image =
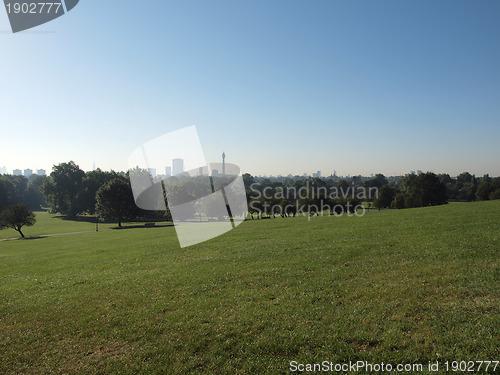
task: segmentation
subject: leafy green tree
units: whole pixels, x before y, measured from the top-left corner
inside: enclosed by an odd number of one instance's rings
[[[491,177],[490,179],[488,175],[486,175],[479,184],[476,191],[476,199],[482,201],[491,199],[489,197],[492,192],[493,192],[491,186]]]
[[[433,172],[428,172],[421,174],[414,179],[408,189],[408,197],[407,206],[412,207],[421,207],[439,205],[447,203],[446,187]]]
[[[10,200],[9,192],[4,181],[0,180],[0,212],[9,205],[11,198]]]
[[[21,203],[25,204],[30,209],[39,209],[44,200],[43,197],[35,185],[34,186],[25,176],[2,175],[0,178],[0,208],[5,207],[9,205]],[[32,176],[30,181],[34,179]]]
[[[36,221],[35,214],[26,207],[26,205],[19,203],[20,204],[11,205],[4,209],[0,214],[0,229],[6,228],[11,228],[19,232],[22,238],[26,238],[21,229],[24,226],[33,226]]]
[[[414,184],[416,179],[417,179],[417,175],[414,173],[410,173],[412,174],[407,174],[401,178],[401,179],[397,185],[398,190],[402,192],[404,194],[408,194],[412,185]]]
[[[490,193],[489,198],[491,200],[493,200],[500,199],[500,189],[496,189],[496,190]]]
[[[38,208],[44,206],[47,204],[44,196],[41,190],[42,187],[45,182],[45,181],[49,180],[49,177],[40,175],[32,175],[29,180],[28,187],[28,189],[32,191],[33,197],[36,203],[37,207]]]
[[[378,173],[371,179],[365,182],[365,187],[373,187],[380,188],[385,185],[388,185],[388,181],[386,177],[382,174]]]
[[[475,177],[468,172],[463,172],[459,174],[456,179],[459,184],[472,183],[474,182]]]
[[[493,200],[496,199],[500,199],[500,177],[497,177],[493,179],[491,183],[491,192],[489,198],[489,199]]]
[[[99,188],[96,195],[96,213],[102,218],[117,221],[120,228],[122,226],[122,222],[126,219],[130,219],[136,216],[137,212],[137,207],[135,203],[131,187],[128,182],[117,178],[108,182]]]
[[[204,214],[210,218],[216,218],[220,221],[224,220],[224,219],[228,214],[227,208],[224,203],[222,206],[221,203],[220,196],[212,195],[208,195],[204,197],[203,204],[198,209],[199,212]]]
[[[47,202],[51,206],[51,211],[64,214],[73,217],[80,213],[80,209],[77,198],[79,193],[82,188],[82,182],[85,176],[85,172],[78,167],[72,160],[68,163],[62,163],[53,167],[53,171],[50,175],[50,180],[45,181],[42,187],[42,191],[45,197]]]
[[[406,208],[406,198],[404,194],[400,192],[399,192],[397,193],[396,193],[393,200],[391,204],[391,208],[400,209],[402,209]]]
[[[394,189],[393,189],[387,185],[383,185],[378,191],[378,195],[374,202],[374,206],[379,210],[383,208],[390,207],[392,202],[394,198],[394,193],[395,195]]]
[[[287,217],[291,216],[295,217],[297,212],[297,207],[296,203],[293,199],[289,199],[287,196],[287,198],[283,198],[279,203],[279,204],[281,208],[281,216],[283,217]]]
[[[121,179],[126,182],[127,178],[120,175],[114,171],[107,172],[97,168],[95,171],[86,172],[77,195],[77,211],[80,213],[87,213],[93,215],[95,214],[96,200],[96,194],[101,186],[114,179]]]
[[[0,181],[3,185],[6,192],[6,199],[7,205],[17,204],[18,203],[22,203],[24,193],[27,187],[28,181],[24,176],[2,175],[4,176],[0,176]]]

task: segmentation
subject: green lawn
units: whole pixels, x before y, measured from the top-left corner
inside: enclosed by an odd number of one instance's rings
[[[364,217],[327,217],[250,220],[225,235],[187,249],[180,249],[173,227],[127,229],[25,240],[0,242],[0,373],[51,373],[266,374],[287,374],[291,360],[304,363],[366,360],[375,363],[425,363],[438,360],[499,360],[500,328],[500,200],[404,210],[369,211]],[[68,221],[40,213],[36,227],[26,229],[26,236],[93,229],[93,224]]]
[[[26,237],[30,237],[51,234],[67,233],[87,231],[95,231],[96,228],[95,217],[81,217],[77,220],[72,220],[64,216],[56,214],[51,214],[46,211],[35,211],[36,219],[37,220],[35,225],[31,227],[23,227],[22,231]],[[20,234],[16,231],[12,229],[5,229],[0,232],[0,239],[20,238]],[[117,223],[99,222],[98,226],[99,230],[113,228],[117,227]],[[137,223],[125,223],[122,225],[140,225]]]

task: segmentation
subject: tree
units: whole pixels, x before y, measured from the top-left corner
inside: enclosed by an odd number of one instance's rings
[[[113,179],[105,184],[97,191],[96,198],[96,211],[99,216],[105,219],[117,220],[118,226],[121,227],[122,221],[126,219],[133,218],[137,213],[137,207],[135,203],[131,187],[130,187],[129,183],[121,179]]]
[[[385,185],[388,185],[388,181],[386,177],[382,174],[378,173],[372,179],[365,182],[365,187],[373,187],[380,188]]]
[[[420,174],[414,179],[408,189],[408,207],[421,207],[439,205],[447,203],[447,195],[445,186],[434,173],[430,172]]]
[[[46,201],[41,189],[46,180],[49,180],[49,177],[40,175],[32,175],[29,179],[28,187],[28,191],[32,193],[33,199],[36,204],[36,208],[40,208],[42,206],[46,206]]]
[[[93,215],[95,214],[96,200],[96,194],[100,187],[106,183],[114,179],[122,179],[126,182],[126,177],[120,175],[114,171],[109,172],[99,169],[85,173],[85,177],[83,179],[77,195],[77,209],[78,213],[87,213]]]
[[[6,207],[9,205],[10,199],[9,192],[5,184],[1,179],[0,181],[0,212]]]
[[[35,214],[31,211],[23,204],[16,204],[9,206],[4,210],[0,213],[0,228],[2,229],[6,227],[11,228],[19,232],[22,238],[26,238],[21,230],[23,226],[33,226],[36,221]]]
[[[405,195],[399,192],[397,193],[396,193],[393,200],[391,204],[391,208],[402,209],[404,209],[406,206],[406,200]]]
[[[489,200],[489,196],[493,191],[491,187],[491,185],[492,179],[488,176],[490,175],[485,175],[482,180],[479,184],[476,191],[476,196],[477,200]]]
[[[374,202],[375,207],[379,210],[386,207],[390,207],[392,202],[394,198],[394,190],[390,187],[388,185],[384,185],[378,190],[378,195]]]
[[[72,217],[76,216],[79,212],[78,202],[77,197],[79,192],[82,188],[82,181],[85,176],[85,172],[78,167],[72,160],[68,163],[62,163],[54,167],[49,180],[45,181],[41,189],[45,197],[47,202],[51,206],[51,211],[61,213]]]

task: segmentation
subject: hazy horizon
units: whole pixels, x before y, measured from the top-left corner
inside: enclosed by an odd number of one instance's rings
[[[328,177],[332,175],[336,172],[336,175],[344,177],[351,176],[358,176],[369,177],[378,173],[385,175],[386,177],[401,176],[413,172],[417,173],[418,171],[425,172],[432,172],[436,174],[448,174],[452,177],[456,177],[459,173],[468,172],[478,177],[481,177],[486,174],[488,174],[492,177],[500,177],[500,175],[496,175],[488,172],[482,173],[476,173],[471,170],[461,170],[456,173],[451,173],[447,171],[424,170],[415,168],[401,173],[383,173],[381,170],[364,173],[352,173],[348,171],[345,173],[340,173],[340,170],[336,170],[326,171],[320,170],[321,174],[321,177]],[[311,176],[318,171],[310,168],[311,169],[298,173],[286,172],[286,171],[279,173],[252,173],[252,171],[244,170],[240,171],[243,173],[248,173],[254,176],[273,176],[275,177],[280,176],[285,177],[290,174],[293,176],[301,176],[305,173],[309,176]],[[95,169],[91,168],[83,168],[76,160],[68,160],[61,163],[65,163],[73,161],[83,170],[87,172],[98,169],[100,169],[104,171],[127,172],[127,168],[123,169],[113,168],[103,168],[96,164]],[[31,169],[35,175],[38,169],[44,169],[46,172],[46,176],[50,175],[52,168],[52,166],[49,168],[7,168],[7,174],[13,174],[13,169],[20,169],[23,173],[25,169]],[[157,175],[165,175],[165,167],[161,168],[155,168]],[[0,174],[2,174],[4,166],[0,165]],[[214,163],[219,163],[222,161],[214,161]],[[55,163],[54,165],[61,164],[59,163]]]

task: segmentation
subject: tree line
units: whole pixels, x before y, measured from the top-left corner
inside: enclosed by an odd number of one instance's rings
[[[363,202],[366,203],[366,208],[390,208],[399,209],[430,206],[446,204],[450,201],[470,201],[496,199],[500,199],[500,177],[492,178],[488,175],[478,178],[468,172],[464,172],[454,178],[447,174],[435,174],[431,172],[417,174],[413,173],[400,176],[386,178],[382,173],[369,178],[360,176],[345,178],[334,176],[318,178],[296,176],[292,177],[255,177],[248,174],[243,175],[247,194],[249,212],[252,218],[265,216],[270,217],[279,216],[283,217],[296,216],[298,208],[306,206],[311,208],[308,214],[318,214],[324,206],[333,213],[351,212]],[[281,192],[296,192],[305,187],[319,193],[302,196],[291,196]]]
[[[334,213],[354,212],[363,202],[366,207],[399,209],[444,204],[452,200],[465,201],[500,199],[500,177],[492,178],[487,175],[480,177],[464,172],[454,178],[447,175],[429,172],[388,178],[380,173],[370,178],[359,176],[340,178],[336,176],[322,177],[274,177],[264,178],[243,174],[248,206],[237,208],[232,215],[242,215],[247,208],[251,217],[283,217],[296,216],[302,206],[310,207],[309,214],[317,214],[326,208]],[[47,206],[51,212],[73,217],[80,215],[94,215],[104,219],[116,220],[120,226],[124,220],[155,218],[172,220],[166,203],[167,210],[150,211],[140,209],[135,203],[128,173],[97,170],[85,172],[71,160],[54,166],[50,176],[22,176],[0,175],[0,212],[13,205],[21,204],[31,211]],[[211,191],[203,177],[187,179],[172,177],[163,185],[164,199],[171,197],[171,204],[181,204],[209,195]],[[223,215],[214,199],[213,204],[209,201],[198,210],[193,206],[192,210],[183,211],[183,220],[193,219],[196,214],[219,218]],[[231,178],[220,176],[212,181],[216,190],[231,183]],[[314,193],[297,196],[302,189],[308,189]]]

